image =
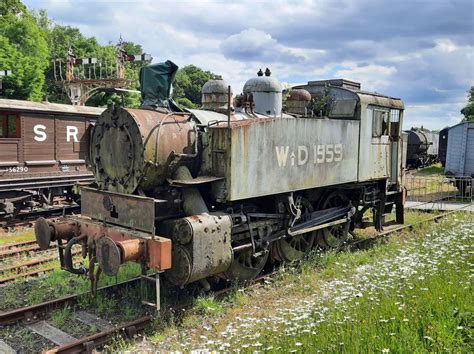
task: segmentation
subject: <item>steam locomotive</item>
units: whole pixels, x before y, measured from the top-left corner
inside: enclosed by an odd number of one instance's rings
[[[207,81],[202,90],[202,109],[181,110],[170,98],[171,84],[178,66],[169,61],[144,67],[140,73],[143,102],[141,109],[111,107],[102,113],[94,127],[90,141],[89,157],[97,188],[83,187],[81,193],[82,215],[49,220],[39,219],[35,225],[36,239],[41,248],[47,248],[52,240],[58,240],[62,268],[76,274],[89,273],[93,286],[101,272],[113,277],[124,262],[135,261],[142,265],[144,279],[149,279],[149,271],[156,272],[156,285],[162,273],[169,283],[180,287],[194,282],[208,288],[210,281],[248,280],[257,276],[268,262],[288,262],[299,260],[316,247],[337,248],[345,243],[366,211],[371,209],[375,227],[381,231],[385,214],[395,208],[397,221],[403,223],[404,194],[401,185],[401,130],[404,105],[400,99],[362,91],[359,84],[346,80],[313,81],[293,88],[286,103],[287,111],[282,112],[282,87],[268,69],[247,81],[232,108],[232,91],[225,81],[218,79]],[[71,248],[77,244],[82,246],[84,256],[89,256],[89,268],[72,264]],[[315,108],[323,101],[324,115]]]

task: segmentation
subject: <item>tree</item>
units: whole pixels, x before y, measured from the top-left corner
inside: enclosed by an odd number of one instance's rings
[[[178,70],[173,83],[173,97],[176,102],[181,105],[188,108],[198,108],[202,105],[201,98],[201,91],[204,84],[209,80],[217,76],[209,71],[205,71],[198,67],[193,65],[188,65]]]
[[[44,71],[48,65],[48,49],[44,34],[38,26],[34,16],[28,12],[25,6],[19,0],[1,0],[0,5],[0,70],[12,70],[12,75],[3,79],[3,90],[2,95],[8,98],[24,99],[37,101],[43,99]]]
[[[468,103],[461,111],[465,118],[464,117],[463,121],[474,121],[474,86],[472,86],[469,91],[468,94]]]

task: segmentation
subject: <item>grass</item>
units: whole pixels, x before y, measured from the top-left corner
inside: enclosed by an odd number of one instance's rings
[[[470,352],[474,343],[474,300],[471,280],[474,260],[472,215],[457,213],[441,224],[434,223],[421,225],[413,231],[405,231],[367,251],[314,253],[296,267],[284,265],[268,285],[255,289],[237,289],[225,301],[216,301],[213,297],[198,298],[196,307],[183,317],[182,322],[156,328],[150,335],[151,348],[188,351],[197,348],[250,352],[256,351],[313,353],[318,352]],[[410,213],[406,218],[412,223],[428,218],[425,213]]]
[[[62,308],[54,310],[49,314],[50,320],[53,326],[58,327],[59,327],[63,326],[66,321],[72,316],[70,308],[66,306]]]
[[[4,245],[16,243],[26,241],[34,240],[35,238],[34,231],[32,230],[28,230],[30,231],[19,233],[5,233],[4,231],[0,231],[0,245]]]
[[[444,173],[444,168],[441,163],[437,163],[426,167],[417,169],[416,171],[417,175],[443,175]]]
[[[55,261],[47,264],[52,266],[56,269],[43,276],[35,278],[17,280],[0,288],[0,296],[2,300],[0,303],[0,309],[8,309],[20,306],[26,306],[73,294],[89,292],[90,288],[90,282],[88,276],[79,276],[72,274],[60,269],[59,261]],[[128,263],[121,266],[116,277],[109,277],[102,274],[99,280],[99,287],[110,285],[119,282],[136,277],[140,274],[140,265],[135,263]],[[80,259],[87,267],[87,260]]]
[[[318,312],[312,312],[306,324],[318,323],[315,331],[298,330],[289,332],[290,335],[277,335],[264,332],[259,341],[265,347],[288,352],[299,348],[303,351],[315,348],[322,352],[443,352],[449,351],[459,352],[468,351],[468,346],[474,343],[472,328],[474,321],[474,302],[472,296],[472,286],[466,280],[466,268],[460,269],[455,265],[444,262],[439,273],[423,280],[418,277],[412,280],[412,286],[408,288],[401,287],[392,292],[380,291],[363,294],[357,300],[349,300],[345,309],[331,307],[332,303],[324,304],[329,309],[322,320]]]
[[[207,296],[201,296],[196,299],[195,304],[195,310],[203,314],[209,314],[207,313],[216,314],[222,312],[223,308],[223,306],[221,302],[217,300],[211,295]]]

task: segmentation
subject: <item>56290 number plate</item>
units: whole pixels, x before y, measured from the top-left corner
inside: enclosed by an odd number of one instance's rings
[[[19,166],[15,167],[10,167],[6,168],[3,170],[4,172],[13,173],[24,173],[28,172],[28,167],[26,166]]]

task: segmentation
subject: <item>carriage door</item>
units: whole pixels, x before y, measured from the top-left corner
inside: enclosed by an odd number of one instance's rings
[[[401,167],[402,155],[403,142],[401,138],[401,128],[400,124],[401,120],[401,110],[397,109],[390,109],[390,123],[389,127],[390,145],[391,166],[390,175],[390,184],[394,184],[401,183],[401,180],[399,180]]]

